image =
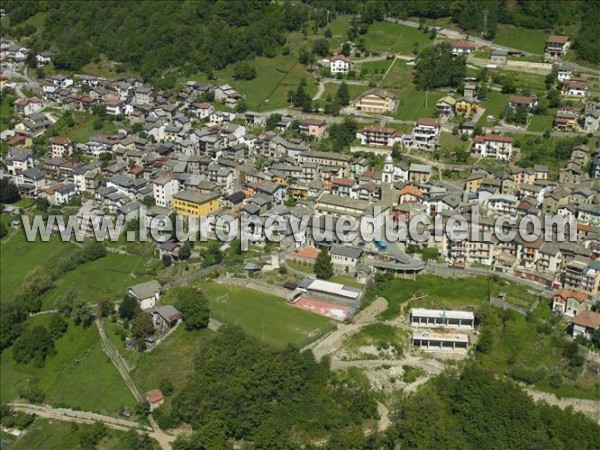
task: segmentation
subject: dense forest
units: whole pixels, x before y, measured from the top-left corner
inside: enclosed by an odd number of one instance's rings
[[[284,51],[288,32],[325,27],[328,20],[339,14],[356,14],[364,27],[390,16],[401,18],[413,17],[430,18],[451,17],[453,22],[466,31],[483,33],[492,39],[499,23],[556,31],[565,26],[581,26],[574,39],[579,58],[600,64],[600,36],[596,27],[600,17],[600,1],[520,0],[513,2],[502,0],[454,0],[359,1],[321,0],[274,2],[266,0],[238,1],[201,0],[195,1],[106,1],[94,0],[83,2],[57,0],[24,2],[13,0],[2,2],[10,20],[10,27],[3,27],[2,33],[19,37],[31,35],[30,44],[37,52],[52,48],[56,53],[55,64],[60,70],[77,71],[103,54],[112,61],[120,63],[123,70],[133,70],[141,74],[144,79],[156,82],[167,73],[179,72],[185,74],[204,72],[209,74],[230,64],[257,56],[273,56]],[[30,24],[23,25],[24,21],[41,11],[46,12],[43,28],[39,32]],[[487,27],[483,30],[483,10],[488,10]]]
[[[292,347],[282,350],[275,350],[248,337],[239,328],[231,327],[222,331],[212,340],[201,346],[196,361],[196,370],[185,389],[173,400],[172,413],[174,424],[181,420],[192,425],[196,433],[189,442],[181,444],[178,448],[225,448],[229,439],[252,441],[256,448],[290,448],[293,444],[323,439],[330,435],[345,434],[360,428],[364,420],[377,418],[376,402],[366,388],[346,380],[335,380],[329,370],[328,361],[317,363],[310,352],[302,352]]]
[[[370,391],[368,385],[349,375],[330,371],[327,359],[317,364],[310,352],[301,352],[294,348],[275,350],[248,337],[237,327],[227,327],[212,340],[202,344],[196,357],[195,370],[185,389],[174,398],[169,418],[158,412],[160,424],[175,427],[182,422],[189,423],[195,431],[191,437],[178,439],[174,447],[178,450],[230,448],[234,441],[252,443],[253,449],[310,448],[318,443],[331,450],[412,448],[431,449],[477,449],[486,448],[509,449],[523,448],[534,449],[600,449],[600,428],[585,416],[534,401],[513,382],[499,379],[471,363],[461,372],[451,370],[435,378],[417,393],[401,397],[391,411],[392,424],[385,433],[364,433],[366,421],[378,418],[374,396]]]

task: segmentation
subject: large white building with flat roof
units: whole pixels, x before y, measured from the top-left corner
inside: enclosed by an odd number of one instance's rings
[[[437,333],[430,331],[414,331],[412,339],[414,345],[426,351],[454,351],[458,349],[462,349],[467,350],[469,346],[469,337],[465,334],[441,333]]]
[[[474,313],[469,311],[441,310],[434,310],[418,308],[414,308],[410,310],[410,322],[412,326],[418,327],[447,328],[468,329],[472,330],[474,327]]]

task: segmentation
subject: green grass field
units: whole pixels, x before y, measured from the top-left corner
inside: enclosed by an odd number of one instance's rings
[[[508,25],[498,25],[494,43],[528,52],[539,54],[543,54],[546,40],[549,34],[541,30],[530,29],[515,27]]]
[[[324,102],[329,94],[333,100],[339,88],[339,84],[335,83],[326,83],[324,91],[320,98],[320,102]],[[348,90],[350,94],[350,98],[354,99],[366,91],[370,89],[367,85],[358,85],[348,84]]]
[[[48,358],[43,368],[36,368],[30,365],[16,365],[12,355],[12,348],[5,350],[0,357],[0,365],[2,376],[1,402],[5,403],[17,397],[19,391],[34,383],[46,393],[46,403],[56,406],[64,405],[73,408],[116,416],[122,406],[135,406],[135,400],[109,359],[102,350],[98,331],[94,325],[84,329],[70,323],[68,332],[56,342],[56,354]],[[38,315],[27,320],[27,326],[47,323],[52,315]]]
[[[174,395],[184,388],[194,368],[194,357],[196,356],[199,343],[211,339],[214,333],[207,329],[196,331],[186,331],[183,325],[176,330],[169,337],[151,352],[139,355],[135,368],[131,373],[134,380],[140,389],[145,392],[159,387],[161,380],[166,379],[170,380],[174,387]]]
[[[396,118],[404,120],[416,120],[423,117],[431,117],[435,109],[436,102],[441,98],[447,95],[447,91],[441,90],[431,91],[427,92],[423,91],[417,91],[413,83],[413,78],[414,66],[406,64],[404,60],[397,60],[387,75],[382,81],[381,86],[397,96],[399,102],[399,106],[396,112]]]
[[[553,115],[536,115],[532,116],[528,127],[528,131],[542,132],[547,131],[551,131],[553,127],[553,123],[554,117]]]
[[[418,48],[421,49],[432,44],[432,42],[426,34],[414,28],[389,22],[375,22],[369,26],[367,34],[364,36],[366,50],[373,52],[388,52],[395,53],[412,54],[417,42]]]
[[[47,242],[35,241],[37,242],[28,242],[23,232],[17,231],[10,236],[2,240],[0,244],[0,250],[1,254],[0,263],[0,277],[1,281],[0,286],[1,299],[4,301],[12,299],[16,291],[26,274],[32,270],[37,266],[47,266],[51,264],[54,259],[71,251],[77,248],[75,245],[70,243],[66,243],[57,238],[53,238]]]
[[[450,133],[442,132],[441,134],[439,143],[443,152],[447,152],[454,151],[458,149],[462,150],[466,150],[469,145],[469,141],[463,141],[458,135],[454,135]]]
[[[205,283],[200,286],[210,299],[211,311],[211,316],[218,320],[241,326],[248,334],[260,340],[277,347],[284,347],[289,343],[301,345],[314,333],[330,324],[329,319],[287,305],[283,299],[247,288],[221,285],[213,283]],[[220,301],[216,298],[223,295],[228,293],[228,298]]]
[[[42,296],[43,309],[54,309],[56,300],[66,291],[72,289],[81,295],[87,302],[94,303],[101,298],[121,298],[126,292],[129,286],[147,281],[149,277],[143,274],[143,268],[146,261],[144,257],[136,255],[109,254],[105,257],[79,266],[73,271],[67,273],[56,281],[55,286]]]
[[[486,117],[490,115],[497,119],[498,119],[501,113],[504,109],[508,100],[508,96],[499,92],[494,90],[490,90],[488,94],[488,99],[482,102],[482,106],[486,109],[484,113],[479,120],[478,123],[479,126],[485,126],[487,123]]]
[[[296,90],[302,78],[306,78],[307,82],[306,92],[312,97],[316,92],[316,84],[306,71],[306,67],[297,62],[297,54],[292,51],[289,55],[278,55],[272,58],[262,57],[256,58],[249,63],[256,69],[257,75],[253,80],[233,80],[234,65],[229,66],[222,70],[215,73],[219,84],[228,83],[242,95],[246,97],[248,108],[252,110],[258,110],[279,108],[289,106],[287,96],[288,90]],[[290,35],[290,41],[294,42],[299,38]]]
[[[340,16],[335,19],[330,23],[328,27],[332,33],[332,37],[330,40],[330,49],[333,50],[339,48],[341,44],[347,41],[347,34],[350,28],[349,21],[350,23],[351,16]]]
[[[9,436],[10,449],[21,450],[41,449],[46,450],[59,450],[80,448],[80,442],[78,434],[74,429],[72,423],[48,420],[48,419],[37,418],[27,429],[26,432],[17,438]],[[108,429],[108,435],[98,444],[97,448],[105,450],[129,450],[124,440],[125,436],[125,432],[112,429]],[[92,425],[78,424],[79,430],[86,429]]]
[[[67,136],[77,142],[84,143],[88,141],[91,137],[99,135],[111,135],[117,131],[117,126],[109,121],[105,121],[101,129],[94,129],[93,125],[95,119],[91,116],[86,116],[83,120],[77,121],[75,126],[66,133]]]

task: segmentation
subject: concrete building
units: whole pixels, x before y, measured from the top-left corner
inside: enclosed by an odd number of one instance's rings
[[[429,331],[414,331],[412,339],[414,345],[426,351],[454,351],[458,349],[467,350],[469,346],[469,339],[468,335],[462,334],[441,333],[437,333]]]
[[[473,312],[463,311],[441,310],[433,310],[418,308],[414,308],[410,310],[410,321],[411,325],[416,327],[451,328],[474,329],[474,316]]]

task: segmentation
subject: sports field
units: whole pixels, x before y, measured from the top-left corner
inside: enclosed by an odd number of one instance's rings
[[[294,308],[286,304],[285,300],[281,298],[243,287],[207,283],[200,286],[210,300],[211,312],[211,317],[224,322],[241,326],[248,334],[277,347],[283,347],[290,343],[300,345],[304,343],[321,329],[329,326],[330,320],[324,317]]]

